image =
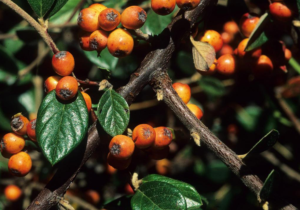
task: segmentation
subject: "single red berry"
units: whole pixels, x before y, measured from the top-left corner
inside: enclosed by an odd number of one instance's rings
[[[25,141],[24,138],[13,133],[6,133],[1,140],[0,146],[1,148],[1,153],[14,154],[18,153],[23,149],[25,145]]]
[[[36,127],[36,119],[34,119],[30,121],[27,126],[27,134],[28,136],[31,140],[36,142],[36,129],[35,131]]]
[[[154,128],[156,135],[153,147],[156,148],[163,148],[168,146],[171,142],[173,138],[173,136],[172,132],[169,128],[165,127],[156,127],[158,128]]]
[[[58,82],[62,77],[58,76],[51,76],[47,78],[44,83],[44,89],[47,94],[53,90],[55,90]]]
[[[197,7],[199,4],[201,0],[176,0],[176,3],[178,7],[184,10],[187,10],[185,11],[191,10]]]
[[[81,10],[78,17],[77,22],[79,27],[83,30],[88,32],[92,32],[98,29],[99,22],[98,21],[98,17],[100,13],[99,10],[97,10],[93,8],[86,8],[82,10]]]
[[[233,56],[234,55],[229,54],[225,54],[220,57],[219,58],[217,61],[217,69],[220,73],[225,74],[233,74],[235,71],[235,60]]]
[[[172,13],[175,8],[176,4],[176,0],[151,0],[151,7],[154,12],[160,15],[167,15],[171,13]]]
[[[65,76],[67,77],[63,77],[58,83],[56,89],[56,94],[60,99],[65,100],[69,100],[73,98],[77,95],[78,89],[78,83],[76,79],[74,77],[70,76]]]
[[[63,76],[67,76],[71,74],[72,73],[75,66],[75,61],[73,56],[70,52],[66,51],[60,51],[53,55],[52,60],[52,65],[54,70],[58,75]]]
[[[137,148],[144,149],[149,147],[153,145],[155,138],[156,135],[155,132],[154,128],[152,126],[145,124],[141,124],[134,128],[132,135],[132,139],[135,143],[135,145]]]
[[[32,165],[32,161],[30,156],[25,152],[19,152],[11,157],[9,160],[8,165],[9,172],[13,175],[18,177],[22,177],[28,174],[31,169]]]
[[[282,22],[286,22],[291,20],[292,18],[292,11],[282,2],[275,2],[269,5],[269,7],[270,13],[274,19],[275,19]]]
[[[241,31],[245,37],[249,37],[252,32],[256,26],[259,21],[259,17],[251,15],[252,14],[246,13],[241,17],[240,22],[240,27]]]
[[[189,85],[177,82],[172,85],[172,86],[176,92],[185,104],[187,104],[189,101],[191,97],[191,90],[189,86]]]
[[[221,36],[217,31],[211,30],[207,30],[207,32],[206,30],[204,34],[200,39],[200,41],[209,43],[209,44],[213,46],[215,50],[215,52],[217,52],[221,49],[223,45],[223,41]]]
[[[111,31],[115,29],[119,24],[121,20],[121,16],[119,12],[116,10],[112,8],[108,8],[104,10],[100,13],[100,14],[98,18],[100,28],[106,31]]]
[[[196,105],[192,104],[187,104],[187,106],[192,113],[200,120],[202,118],[203,114],[202,110]]]
[[[129,32],[122,29],[116,29],[109,35],[107,43],[107,47],[109,51],[113,56],[118,57],[124,57],[130,54],[133,49],[134,45],[134,41],[130,33]]]
[[[124,27],[128,29],[133,29],[131,30],[137,29],[142,27],[146,21],[147,17],[147,14],[141,7],[137,6],[129,6],[131,7],[127,7],[123,12],[121,16],[121,22]]]
[[[15,134],[16,132],[16,134],[21,136],[26,135],[27,131],[27,125],[29,122],[28,118],[27,118],[20,113],[17,114],[13,116],[10,124],[12,129]]]
[[[135,147],[135,145],[132,139],[127,136],[123,135],[118,135],[114,137],[113,137],[109,145],[109,150],[111,155],[118,159],[127,159],[131,157],[134,151]]]

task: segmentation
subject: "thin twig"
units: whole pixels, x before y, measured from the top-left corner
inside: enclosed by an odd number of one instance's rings
[[[13,10],[29,23],[32,27],[34,27],[41,36],[52,51],[54,54],[58,52],[59,51],[52,39],[46,30],[35,20],[26,12],[16,4],[10,0],[0,0],[2,2],[12,9]]]
[[[99,86],[99,82],[93,81],[88,80],[90,79],[81,80],[77,78],[76,78],[78,83],[85,85],[95,86]]]

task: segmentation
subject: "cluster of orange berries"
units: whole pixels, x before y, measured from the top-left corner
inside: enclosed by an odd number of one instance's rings
[[[146,21],[147,15],[145,11],[141,7],[137,6],[131,6],[125,9],[121,14],[116,10],[112,8],[108,8],[102,4],[96,3],[84,9],[79,13],[78,22],[78,26],[83,30],[80,34],[80,45],[83,50],[90,51],[96,51],[100,52],[106,47],[113,56],[118,57],[124,57],[128,55],[132,52],[134,46],[134,42],[133,38],[130,33],[126,30],[117,27],[120,23],[127,29],[135,30],[142,27]],[[108,31],[110,33],[108,36]]]
[[[230,75],[234,73],[236,69],[236,57],[241,58],[249,58],[253,60],[254,65],[252,69],[255,76],[259,78],[268,74],[273,70],[273,64],[271,59],[266,55],[262,54],[262,49],[258,48],[248,52],[244,52],[249,40],[249,37],[254,29],[258,23],[260,19],[259,17],[246,13],[240,18],[239,26],[233,21],[226,22],[223,27],[223,31],[221,34],[213,30],[209,30],[205,31],[204,35],[199,38],[199,41],[206,42],[213,46],[217,54],[218,52],[219,58],[209,67],[208,73],[213,73],[216,69],[220,74]],[[246,38],[241,41],[235,50],[228,44],[233,40],[235,36],[239,31]],[[283,50],[285,57],[285,63],[292,57],[291,51],[283,46]],[[271,7],[273,4],[278,5],[283,3],[276,2],[271,4],[270,5],[270,12],[274,18],[279,18],[279,20],[283,20],[278,15],[278,13],[271,13]],[[290,20],[291,16],[290,14],[289,18],[283,18],[285,20]]]
[[[191,96],[191,87],[190,89],[189,85],[178,82],[177,82],[172,85],[174,89],[178,95],[187,106],[192,113],[199,119],[201,119],[203,115],[203,113],[202,111],[197,105],[189,103]]]
[[[72,99],[77,95],[78,89],[78,84],[77,80],[73,77],[68,75],[70,75],[73,71],[75,66],[75,61],[73,56],[70,52],[66,51],[60,51],[53,55],[52,60],[52,65],[54,70],[59,76],[51,76],[46,79],[44,85],[46,94],[54,90],[56,91],[56,94],[58,98],[64,101],[67,101]],[[86,93],[82,91],[82,94],[86,103],[88,111],[90,112],[92,106],[92,102],[90,96]]]
[[[22,151],[25,146],[25,141],[24,136],[27,135],[32,141],[36,142],[36,134],[35,130],[36,124],[36,118],[30,121],[20,113],[15,115],[14,115],[11,121],[11,127],[14,133],[9,133],[5,134],[1,140],[0,149],[1,147],[1,153],[3,157],[9,158],[8,165],[9,172],[13,175],[18,177],[22,177],[28,174],[31,169],[32,165],[32,161],[30,156],[26,152]]]
[[[164,127],[158,127],[154,128],[147,124],[140,124],[134,128],[132,134],[132,138],[124,135],[118,135],[112,138],[109,145],[109,153],[107,159],[108,164],[113,167],[121,170],[125,169],[130,165],[132,156],[135,149],[135,147],[145,151],[152,159],[159,160],[165,158],[168,154],[170,149],[169,145],[173,139],[173,135],[171,129]]]

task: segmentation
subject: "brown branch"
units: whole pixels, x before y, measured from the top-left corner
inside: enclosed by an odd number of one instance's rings
[[[233,151],[229,148],[210,131],[201,121],[197,119],[194,115],[182,101],[178,95],[172,87],[172,82],[171,80],[165,71],[157,71],[152,75],[152,84],[155,91],[159,89],[163,91],[163,95],[164,101],[180,120],[190,132],[196,132],[200,134],[201,138],[201,143],[205,144],[219,159],[223,161],[232,172],[237,175],[246,186],[258,197],[264,183],[254,174],[251,171]],[[269,202],[271,206],[272,205],[274,209],[291,210],[297,208],[285,201],[278,198]]]
[[[95,86],[99,86],[99,83],[101,82],[90,81],[89,79],[81,80],[77,78],[76,78],[78,83],[85,85]]]
[[[47,44],[54,54],[58,52],[59,51],[52,39],[45,28],[44,28],[35,20],[27,13],[21,8],[16,4],[10,0],[0,0],[2,2],[12,9],[13,10],[29,23],[32,27],[34,27],[46,43]]]

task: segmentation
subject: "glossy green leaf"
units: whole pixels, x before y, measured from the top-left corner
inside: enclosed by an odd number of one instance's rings
[[[199,194],[194,187],[184,182],[183,182],[160,175],[153,174],[143,178],[143,184],[148,182],[159,181],[157,182],[162,182],[170,184],[178,189],[186,201],[187,209],[199,209],[199,207],[203,205],[201,198]]]
[[[125,0],[106,0],[100,3],[102,4],[109,8],[114,8],[118,10],[122,10],[120,9],[129,1]]]
[[[245,51],[250,51],[257,48],[261,46],[269,40],[269,38],[266,33],[267,29],[267,26],[271,24],[271,19],[269,13],[266,13],[260,17],[260,19],[255,28],[252,32],[249,38],[249,40],[245,48]]]
[[[59,4],[63,4],[62,6],[58,8],[60,10],[53,14],[55,10],[50,10],[52,11],[45,16],[51,18],[49,19],[51,24],[63,24],[69,19],[73,12],[75,7],[79,4],[81,0],[72,0],[68,1],[64,0],[59,0],[57,5]],[[76,23],[78,16],[79,12],[78,10],[70,22],[71,23]]]
[[[103,128],[109,135],[113,136],[121,134],[125,131],[129,122],[130,113],[129,111],[129,107],[125,99],[120,95],[113,90],[108,88],[102,96],[98,104],[98,106],[96,114],[98,118],[99,122]]]
[[[207,95],[212,96],[221,96],[225,94],[225,88],[222,82],[218,79],[214,77],[205,76],[200,79],[202,80],[199,80],[199,84],[200,86]]]
[[[47,19],[51,17],[56,14],[59,10],[63,8],[63,6],[69,1],[67,0],[55,0],[55,1],[52,8],[50,9],[52,10],[48,10],[50,11],[46,14],[45,19]],[[73,1],[75,0],[71,0]]]
[[[278,189],[280,181],[280,176],[278,172],[274,170],[268,175],[268,176],[265,181],[263,186],[259,194],[260,198],[262,201],[266,201],[270,198],[275,194],[277,189]]]
[[[37,15],[40,18],[44,17],[46,13],[50,10],[52,6],[55,1],[56,0],[27,0],[33,10]]]
[[[157,14],[152,10],[150,10],[147,14],[147,20],[141,29],[143,32],[152,35],[157,35],[161,33],[171,21],[173,16],[173,11],[171,14],[164,16],[162,16]],[[174,12],[176,9],[175,7]]]
[[[267,150],[273,147],[277,141],[279,137],[279,132],[276,130],[272,130],[267,134],[254,145],[246,155],[246,156],[242,158],[244,158],[248,156],[250,154],[258,154]]]
[[[165,182],[157,181],[150,181],[152,182],[147,182],[141,185],[134,195],[131,200],[131,206],[133,210],[165,210],[169,209],[176,210],[186,210],[187,208],[185,200],[181,192],[177,188],[170,184]]]
[[[37,135],[37,139],[38,143],[42,150],[44,155],[52,165],[56,164],[58,162],[68,155],[84,138],[88,128],[88,113],[85,102],[80,91],[74,100],[67,102],[62,102],[57,99],[55,91],[51,91],[43,100],[38,112],[36,131]]]

